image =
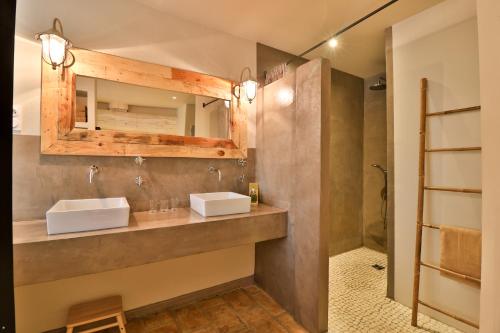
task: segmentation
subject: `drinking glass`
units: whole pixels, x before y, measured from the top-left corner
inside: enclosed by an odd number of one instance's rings
[[[164,200],[160,200],[160,212],[168,212],[169,208],[169,200],[167,199],[162,199]]]
[[[172,198],[171,199],[171,210],[176,211],[179,206],[179,199],[176,197]]]
[[[151,199],[149,201],[150,206],[149,213],[156,213],[158,210],[158,204],[157,200]]]

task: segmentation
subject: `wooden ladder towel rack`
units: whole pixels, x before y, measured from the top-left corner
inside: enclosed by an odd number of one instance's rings
[[[413,299],[412,314],[412,326],[417,326],[418,310],[418,306],[422,305],[473,327],[479,328],[478,324],[427,303],[419,299],[420,278],[421,266],[429,268],[452,276],[467,281],[472,281],[480,283],[480,279],[436,266],[429,263],[422,262],[421,258],[422,242],[422,235],[424,227],[434,230],[440,230],[439,226],[428,224],[424,224],[423,220],[424,210],[424,197],[425,191],[440,191],[479,194],[482,193],[481,189],[476,189],[445,187],[431,186],[425,185],[425,165],[426,153],[451,152],[481,151],[481,147],[466,147],[440,148],[426,149],[426,130],[428,117],[442,116],[466,112],[472,112],[481,110],[480,106],[476,106],[451,110],[429,113],[427,111],[427,92],[428,86],[426,78],[422,78],[421,83],[420,100],[421,106],[420,121],[419,144],[419,165],[418,188],[417,222],[416,229],[416,242],[415,251],[414,274]]]

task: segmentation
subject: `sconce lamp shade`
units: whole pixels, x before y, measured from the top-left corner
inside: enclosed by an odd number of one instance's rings
[[[242,83],[242,87],[243,86],[245,90],[245,94],[250,104],[256,98],[257,88],[257,82],[251,79],[248,80]]]
[[[250,104],[256,97],[258,84],[256,80],[252,76],[251,71],[249,67],[245,67],[242,71],[240,77],[240,82],[233,87],[233,95],[239,100],[241,96],[241,88],[245,89],[245,94],[248,101]],[[246,71],[248,74],[245,80],[243,78]]]
[[[74,62],[74,58],[69,49],[72,45],[70,41],[63,34],[63,30],[61,21],[55,17],[52,28],[44,32],[42,32],[36,35],[36,39],[40,40],[42,44],[42,57],[45,62],[51,65],[54,70],[57,66],[70,67]],[[69,65],[65,65],[67,59],[68,53],[72,57],[72,61]]]

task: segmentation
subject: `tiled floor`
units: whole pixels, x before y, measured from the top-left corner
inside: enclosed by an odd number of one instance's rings
[[[402,333],[406,332],[423,333],[461,333],[459,331],[424,315],[419,315],[420,328],[415,328],[410,325],[411,309],[404,306],[385,297],[386,287],[386,270],[377,270],[370,266],[376,264],[387,266],[386,255],[366,248],[362,248],[330,258],[329,305],[329,333]],[[267,294],[256,286],[249,286],[178,308],[155,314],[148,317],[129,321],[126,328],[128,333],[245,333],[249,332],[264,333],[308,333]],[[117,330],[110,330],[107,332],[117,332]]]
[[[304,329],[295,322],[291,316],[287,313],[269,296],[256,286],[251,286],[239,289],[186,306],[153,315],[147,318],[129,321],[126,327],[128,333],[238,333],[249,332],[268,333],[307,333]],[[108,332],[118,332],[115,330]]]
[[[329,289],[329,333],[378,333],[395,332],[399,333],[406,332],[461,333],[459,331],[424,315],[419,315],[419,324],[422,328],[415,328],[410,325],[411,309],[404,306],[385,297],[386,289],[386,270],[377,270],[370,266],[376,264],[387,266],[387,258],[384,254],[365,248],[360,248],[337,256],[331,257],[329,271],[330,276]]]

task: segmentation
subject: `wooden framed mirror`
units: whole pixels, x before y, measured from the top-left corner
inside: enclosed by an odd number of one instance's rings
[[[232,94],[233,81],[198,73],[82,49],[72,49],[76,62],[69,68],[53,70],[50,65],[42,62],[41,131],[41,153],[53,155],[84,155],[219,158],[247,158],[247,102],[235,98]]]

